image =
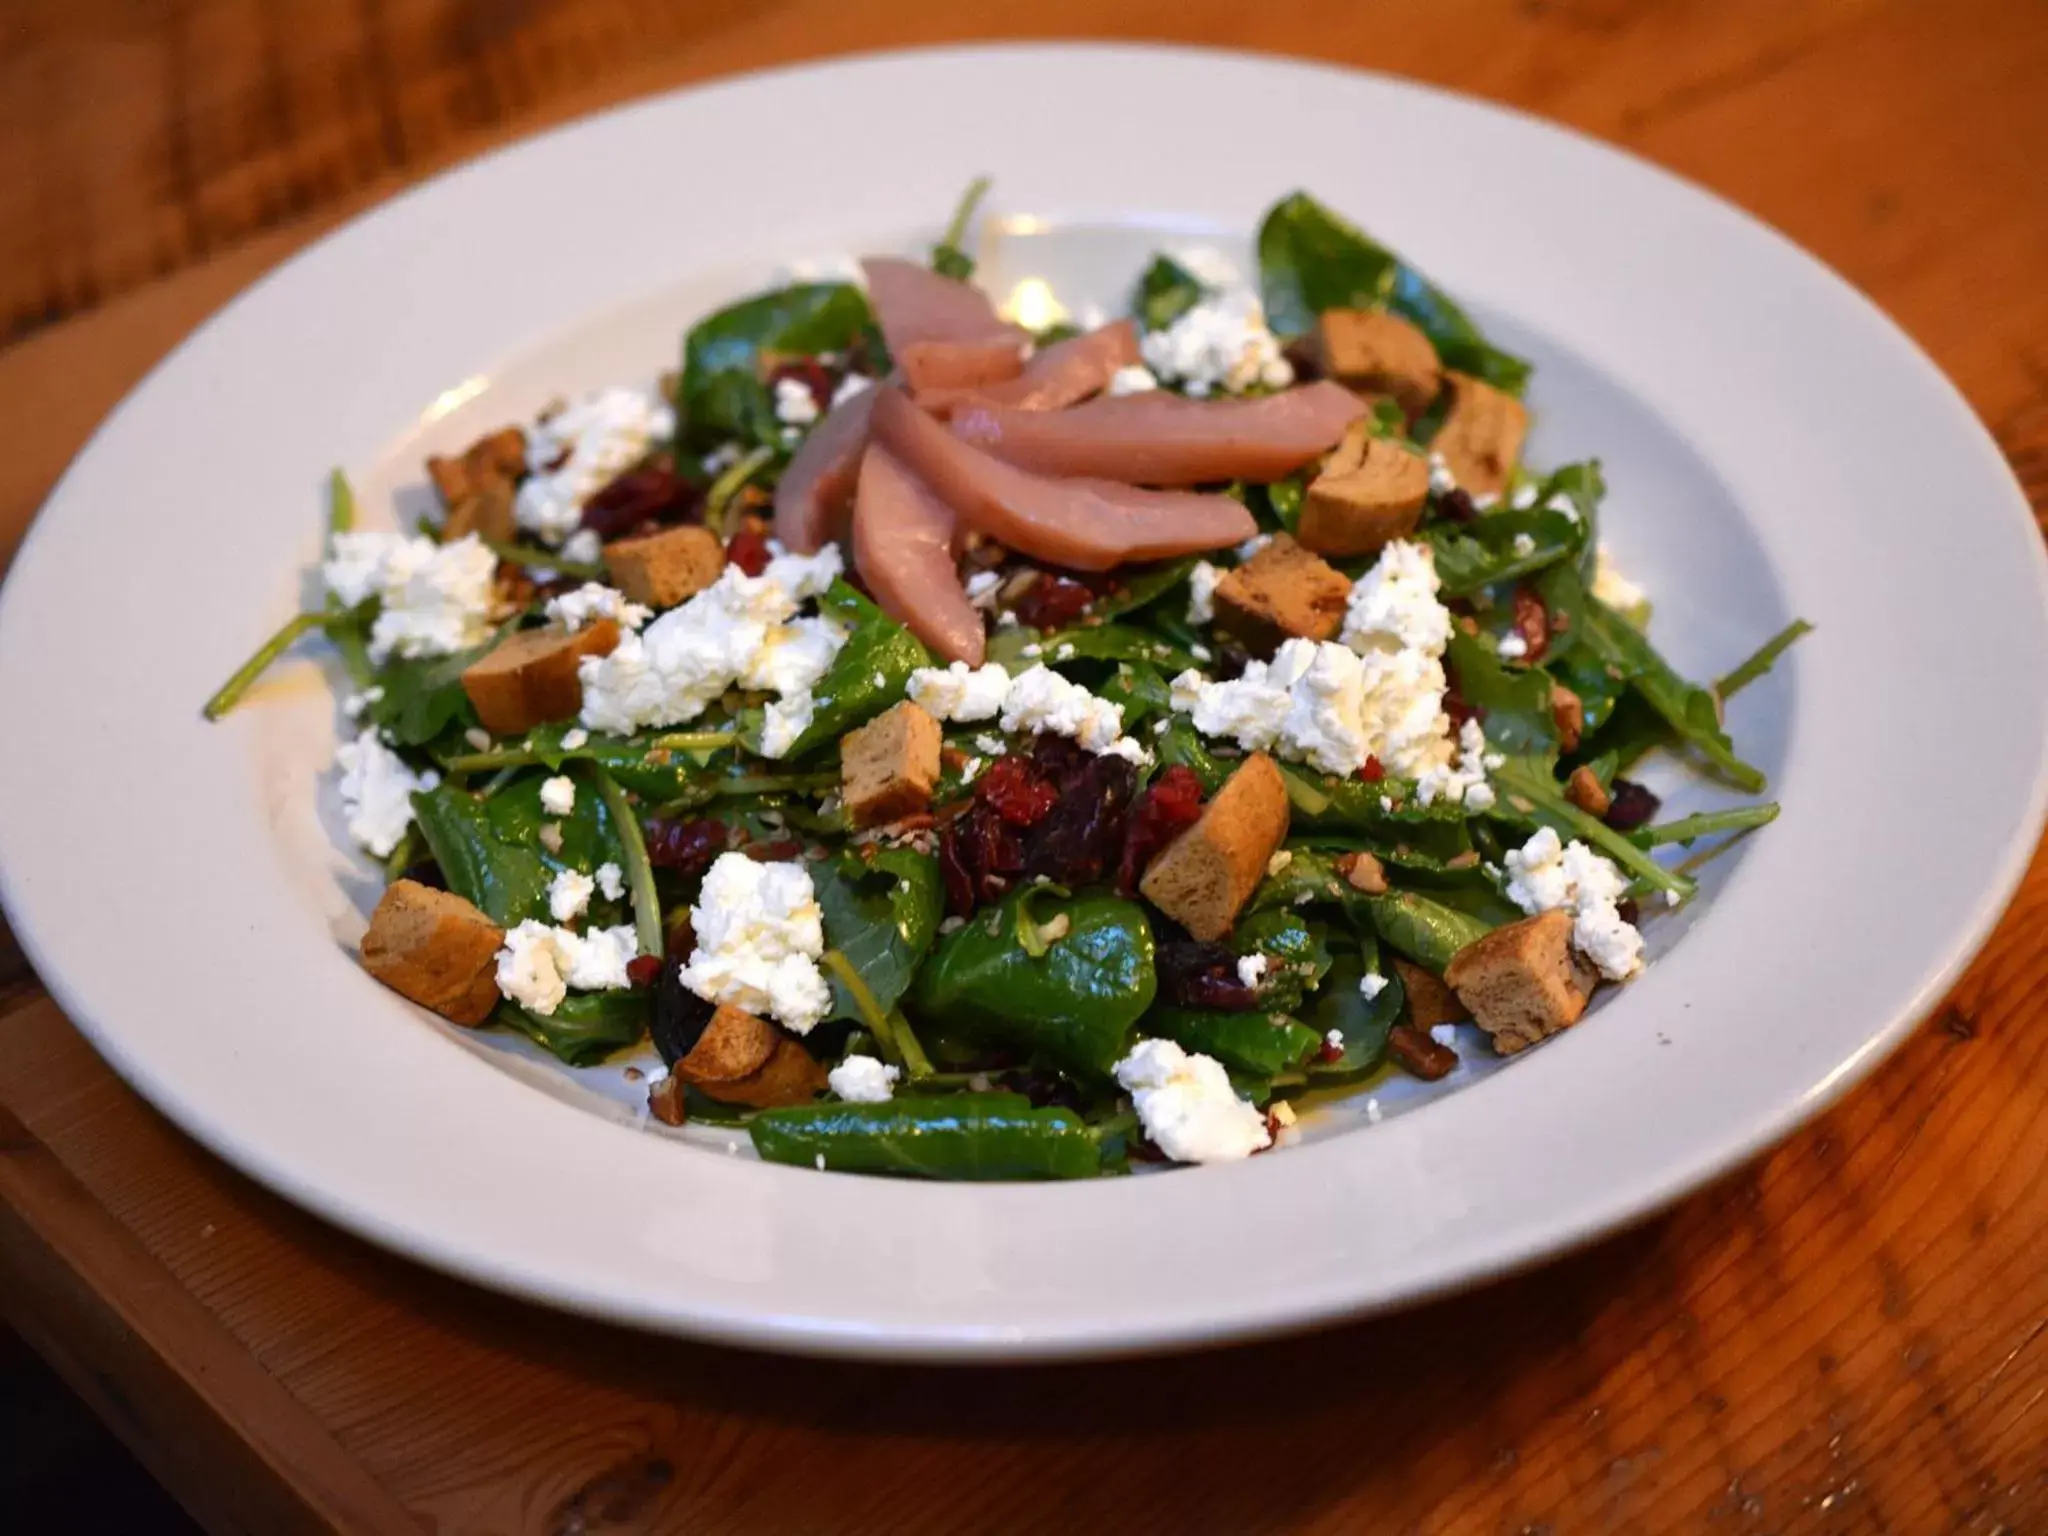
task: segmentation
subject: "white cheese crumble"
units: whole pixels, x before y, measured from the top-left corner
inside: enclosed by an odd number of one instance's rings
[[[549,599],[545,609],[545,618],[573,634],[602,618],[611,618],[623,629],[638,630],[653,617],[652,609],[633,602],[616,589],[593,580],[574,590]]]
[[[545,544],[556,547],[578,529],[585,503],[674,431],[674,411],[655,395],[628,388],[610,388],[565,407],[542,419],[527,434],[528,475],[519,488],[515,503],[515,521]]]
[[[528,918],[508,932],[496,958],[496,980],[501,994],[535,1013],[551,1016],[571,988],[582,991],[614,990],[628,987],[627,965],[639,953],[635,931],[631,925],[597,930],[585,936]]]
[[[1165,329],[1148,332],[1139,343],[1144,362],[1159,380],[1177,382],[1188,395],[1200,398],[1217,391],[1236,393],[1261,385],[1277,389],[1293,382],[1295,372],[1282,353],[1279,340],[1267,326],[1258,296],[1248,288],[1232,288],[1203,298]]]
[[[1205,560],[1198,562],[1189,573],[1188,582],[1189,593],[1186,614],[1189,624],[1208,624],[1214,621],[1214,593],[1224,574],[1222,569]]]
[[[992,662],[975,669],[957,660],[944,668],[921,668],[912,672],[906,687],[907,696],[937,720],[963,722],[995,719],[1001,712],[1010,687],[1010,675],[1004,667]]]
[[[576,784],[564,774],[547,778],[542,784],[539,793],[541,807],[551,816],[562,817],[573,813],[576,801]]]
[[[1429,491],[1434,494],[1446,494],[1456,489],[1456,478],[1440,453],[1432,452],[1429,456]]]
[[[1235,553],[1240,563],[1247,563],[1271,544],[1273,536],[1269,533],[1261,532],[1250,537],[1236,548]]]
[[[1607,606],[1625,613],[1638,609],[1647,602],[1647,594],[1643,588],[1625,576],[1612,562],[1607,544],[1603,541],[1596,547],[1596,563],[1592,595]]]
[[[844,376],[836,387],[829,403],[829,409],[835,409],[874,386],[875,381],[872,377],[856,372],[850,372]]]
[[[1114,398],[1159,389],[1159,381],[1150,369],[1142,364],[1132,364],[1120,367],[1113,373],[1106,392]]]
[[[870,1056],[856,1054],[848,1057],[829,1072],[827,1080],[830,1090],[842,1100],[851,1103],[880,1103],[892,1099],[895,1084],[900,1078],[900,1069]]]
[[[992,606],[1002,582],[1000,573],[993,570],[974,571],[966,580],[964,586],[965,594],[973,606],[985,608]]]
[[[1398,539],[1385,546],[1371,568],[1352,586],[1340,640],[1357,653],[1414,649],[1440,655],[1448,645],[1452,623],[1450,613],[1437,597],[1440,583],[1428,545]]]
[[[477,752],[486,752],[492,749],[493,740],[489,732],[479,727],[472,727],[465,730],[463,734],[465,743]]]
[[[1517,534],[1512,541],[1512,547],[1515,554],[1519,557],[1527,557],[1535,553],[1536,543],[1532,535],[1525,532]]]
[[[595,565],[602,557],[602,540],[594,529],[580,528],[564,541],[560,549],[560,555],[565,563],[584,565]]]
[[[999,723],[1004,732],[1051,733],[1071,738],[1093,754],[1116,753],[1140,762],[1150,757],[1139,744],[1122,735],[1122,706],[1100,698],[1043,665],[1034,666],[1012,680]]]
[[[1240,957],[1237,961],[1236,969],[1241,985],[1256,989],[1267,972],[1269,961],[1265,955],[1257,953]]]
[[[1166,1156],[1178,1162],[1199,1163],[1240,1159],[1271,1145],[1266,1116],[1253,1105],[1238,1096],[1221,1063],[1206,1055],[1189,1053],[1171,1040],[1143,1039],[1114,1068],[1117,1080],[1130,1094],[1147,1136]]]
[[[386,696],[382,686],[373,686],[360,693],[351,694],[343,700],[343,711],[347,718],[354,720],[358,718]]]
[[[416,775],[378,736],[375,728],[366,728],[353,740],[340,743],[335,760],[342,773],[339,786],[351,838],[373,855],[386,858],[397,847],[413,817],[411,798],[413,793],[438,786],[440,775],[430,768]]]
[[[1457,1032],[1457,1025],[1450,1023],[1441,1023],[1430,1027],[1429,1033],[1434,1042],[1447,1048],[1455,1048]]]
[[[1267,861],[1265,872],[1268,877],[1275,877],[1281,874],[1292,864],[1294,856],[1292,851],[1282,848],[1274,852]]]
[[[1573,944],[1608,980],[1626,980],[1641,968],[1643,941],[1639,931],[1620,917],[1617,904],[1626,893],[1627,881],[1615,864],[1576,839],[1564,844],[1554,829],[1544,827],[1534,834],[1522,848],[1508,850],[1504,861],[1508,878],[1505,895],[1527,914],[1563,909],[1573,915]]]
[[[615,901],[624,898],[626,887],[622,869],[617,863],[608,861],[600,865],[595,874],[596,887],[606,899]]]
[[[556,923],[561,924],[576,920],[586,913],[597,883],[591,876],[578,871],[566,869],[557,872],[550,883],[548,894],[549,910]]]
[[[824,951],[822,914],[810,875],[801,862],[757,862],[738,852],[719,855],[706,875],[691,913],[696,946],[680,975],[685,986],[708,1002],[733,1004],[759,1016],[772,1018],[797,1034],[807,1034],[829,1010],[831,992],[816,962]]]
[[[587,745],[590,738],[588,731],[580,727],[574,727],[564,733],[561,739],[561,748],[566,751],[576,751]]]
[[[1369,972],[1360,978],[1359,989],[1363,997],[1369,1002],[1374,1000],[1385,990],[1389,983],[1386,977],[1377,972]]]
[[[1511,509],[1519,511],[1531,509],[1536,503],[1539,495],[1538,488],[1532,483],[1525,483],[1516,489],[1510,498],[1509,504]]]
[[[322,569],[327,589],[342,605],[352,608],[373,597],[381,603],[368,641],[371,660],[380,663],[394,655],[407,658],[449,655],[478,644],[489,636],[497,558],[473,533],[439,546],[429,539],[386,532],[346,532],[333,535],[331,556]]]
[[[827,618],[792,621],[802,602],[825,591],[843,568],[838,545],[829,543],[815,556],[777,555],[757,578],[730,564],[710,587],[656,619],[638,634],[626,634],[607,657],[583,657],[578,667],[584,695],[580,723],[593,731],[621,734],[693,720],[734,686],[803,692],[801,703],[785,694],[781,709],[771,705],[762,747],[785,746],[811,714],[808,692],[845,639],[845,630]]]
[[[1344,1036],[1340,1029],[1332,1028],[1325,1033],[1324,1040],[1325,1047],[1329,1052],[1340,1053],[1344,1050]]]
[[[1516,660],[1526,656],[1529,648],[1525,639],[1517,633],[1511,632],[1502,637],[1497,644],[1497,652],[1503,659]]]
[[[777,418],[786,425],[801,427],[814,423],[820,415],[814,394],[808,384],[798,378],[786,376],[777,380],[774,389],[774,407]]]
[[[1007,744],[1002,737],[986,733],[974,737],[974,745],[978,751],[985,755],[1000,757],[1007,752]]]

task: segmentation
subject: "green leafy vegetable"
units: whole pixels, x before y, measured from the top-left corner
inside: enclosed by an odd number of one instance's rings
[[[861,339],[873,323],[867,301],[858,288],[841,283],[812,283],[770,291],[736,303],[700,321],[686,336],[677,394],[683,442],[703,452],[731,439],[773,448],[781,446],[781,425],[761,373],[764,356],[845,350]]]
[[[1140,276],[1133,300],[1133,311],[1142,329],[1152,331],[1167,329],[1201,301],[1205,292],[1204,286],[1192,273],[1168,256],[1159,253]]]
[[[1145,1016],[1141,1031],[1148,1036],[1171,1039],[1187,1050],[1215,1057],[1231,1070],[1265,1079],[1300,1067],[1320,1043],[1321,1035],[1279,1011],[1226,1012],[1160,1005]]]
[[[1466,703],[1482,711],[1488,746],[1502,753],[1544,754],[1555,751],[1557,737],[1551,702],[1552,684],[1549,674],[1536,668],[1517,669],[1504,665],[1491,641],[1454,629],[1446,653],[1446,665]]]
[[[963,281],[970,279],[975,269],[975,262],[965,249],[968,228],[979,205],[991,185],[990,177],[982,176],[970,183],[957,206],[943,238],[932,250],[931,267],[941,275]]]
[[[1428,335],[1445,366],[1473,375],[1519,396],[1532,369],[1527,361],[1490,345],[1462,309],[1399,258],[1307,194],[1298,191],[1277,203],[1264,217],[1257,240],[1263,300],[1269,324],[1282,335],[1305,335],[1323,311],[1340,308],[1390,308]]]
[[[1515,816],[1528,825],[1549,825],[1564,839],[1577,838],[1615,862],[1645,888],[1675,893],[1680,899],[1690,898],[1697,886],[1686,876],[1659,866],[1627,836],[1611,828],[1568,801],[1544,761],[1511,757],[1491,775],[1501,798],[1496,814]]]
[[[665,933],[655,879],[640,823],[624,791],[616,781],[600,767],[590,765],[585,772],[598,791],[606,817],[620,849],[619,862],[627,881],[640,953],[659,956],[665,951]],[[581,808],[583,797],[579,795],[577,807]]]
[[[1690,844],[1702,837],[1747,831],[1768,824],[1777,818],[1780,809],[1775,802],[1695,814],[1639,829],[1628,836],[1637,846],[1645,849],[1672,844]]]
[[[1293,1010],[1322,980],[1332,963],[1321,923],[1311,924],[1292,909],[1269,909],[1242,917],[1232,936],[1231,947],[1238,956],[1264,955],[1270,963],[1259,987],[1259,1002],[1268,1009]]]
[[[989,1093],[937,1097],[901,1097],[885,1104],[823,1104],[766,1110],[752,1119],[748,1130],[756,1150],[765,1161],[827,1170],[971,1181],[1092,1177],[1101,1171],[1097,1143],[1082,1120],[1067,1109],[1033,1109],[1021,1094]]]
[[[1779,658],[1797,641],[1813,631],[1814,626],[1803,619],[1795,619],[1738,666],[1715,682],[1714,691],[1724,703],[1750,684],[1769,672]]]
[[[903,698],[911,672],[932,663],[929,654],[915,636],[842,580],[820,598],[820,608],[849,627],[850,635],[812,692],[814,709],[808,724],[780,757],[791,762],[824,744],[832,743]],[[750,735],[758,743],[757,727]]]
[[[1368,937],[1360,954],[1340,954],[1306,1014],[1306,1022],[1318,1037],[1326,1040],[1333,1029],[1341,1036],[1341,1052],[1335,1060],[1312,1059],[1308,1065],[1312,1079],[1351,1079],[1377,1069],[1384,1063],[1388,1034],[1401,1015],[1405,995],[1398,975],[1388,966],[1382,973],[1385,985],[1369,1000],[1359,988],[1365,974],[1379,965],[1377,947]]]
[[[1724,777],[1742,789],[1755,793],[1765,788],[1764,774],[1738,757],[1721,723],[1713,693],[1682,678],[1641,634],[1616,611],[1589,595],[1584,609],[1582,642],[1591,656],[1621,671],[1633,688],[1671,728],[1676,737],[1693,748]]]
[[[877,849],[870,864],[850,852],[808,866],[822,911],[827,945],[842,954],[884,1019],[906,993],[936,933],[944,904],[936,858],[907,848]],[[870,1022],[870,1014],[841,977],[833,974],[833,1008],[826,1018]]]
[[[1411,891],[1395,891],[1368,899],[1366,905],[1378,935],[1388,945],[1432,972],[1441,973],[1458,951],[1491,931],[1492,925],[1469,914]]]
[[[618,1051],[636,1045],[647,1031],[651,994],[638,990],[616,990],[568,995],[550,1015],[540,1015],[508,1001],[500,1004],[492,1020],[531,1039],[570,1066],[584,1067],[596,1065]]]
[[[495,922],[508,928],[529,917],[544,917],[547,913],[547,889],[553,873],[535,841],[511,842],[503,839],[493,825],[485,802],[445,784],[414,794],[412,801],[417,824],[451,889],[484,911]]]

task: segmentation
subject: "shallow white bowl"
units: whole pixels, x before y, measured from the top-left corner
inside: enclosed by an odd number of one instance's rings
[[[1593,1237],[1673,1199],[1781,1136],[1864,1074],[1937,998],[2003,907],[2040,830],[2048,750],[2048,566],[2022,497],[1980,424],[1916,348],[1844,282],[1746,215],[1636,160],[1532,120],[1426,89],[1333,69],[1168,49],[1025,47],[886,56],[754,76],[611,113],[492,156],[380,208],[288,264],[199,331],[121,406],[63,480],[0,599],[0,702],[13,726],[0,766],[0,889],[43,979],[116,1067],[187,1130],[248,1172],[345,1227],[476,1281],[654,1328],[790,1349],[935,1358],[1053,1356],[1218,1341],[1384,1308],[1476,1281]],[[810,1174],[725,1155],[729,1136],[650,1131],[616,1065],[574,1074],[502,1039],[445,1028],[370,982],[348,953],[379,882],[344,851],[326,767],[337,721],[317,664],[288,666],[224,726],[203,724],[198,703],[295,602],[318,545],[317,486],[331,463],[351,469],[373,522],[411,516],[423,454],[597,383],[652,380],[690,319],[797,258],[927,242],[969,177],[998,175],[991,281],[1047,276],[1069,302],[1113,305],[1160,238],[1206,236],[1240,252],[1262,208],[1297,185],[1354,216],[1461,298],[1500,341],[1537,359],[1535,463],[1599,454],[1612,486],[1605,528],[1622,566],[1653,591],[1658,642],[1693,675],[1720,672],[1796,612],[1820,630],[1729,711],[1739,746],[1771,773],[1785,817],[1712,869],[1703,901],[1653,932],[1654,966],[1579,1028],[1506,1071],[1471,1064],[1433,1091],[1386,1089],[1373,1126],[1358,1099],[1318,1116],[1308,1145],[1244,1164],[1076,1186],[941,1186]],[[1088,101],[1069,127],[1016,103]],[[1681,811],[1715,798],[1672,777]]]

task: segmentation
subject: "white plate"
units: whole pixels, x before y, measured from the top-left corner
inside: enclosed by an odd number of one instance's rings
[[[1329,69],[1174,50],[1028,47],[882,57],[751,77],[612,113],[492,156],[373,212],[269,277],[194,336],[122,405],[66,477],[29,538],[0,604],[0,866],[9,913],[47,983],[118,1069],[194,1136],[257,1177],[349,1229],[486,1284],[649,1327],[798,1350],[946,1358],[1080,1354],[1235,1338],[1410,1301],[1557,1252],[1669,1201],[1784,1134],[1868,1070],[1937,998],[2008,899],[2043,811],[2048,615],[2041,540],[1988,435],[1916,348],[1841,280],[1743,214],[1635,160],[1532,120],[1417,87]],[[1645,977],[1552,1047],[1369,1129],[1355,1100],[1308,1145],[1239,1165],[1077,1186],[978,1187],[889,1182],[765,1166],[633,1125],[615,1068],[575,1075],[425,1018],[361,974],[348,951],[377,882],[342,852],[325,761],[336,722],[320,669],[299,663],[222,727],[200,722],[199,701],[292,606],[317,546],[317,486],[330,463],[351,468],[377,521],[411,510],[422,454],[572,390],[656,374],[686,321],[792,258],[928,241],[970,175],[990,170],[1012,224],[991,272],[1053,276],[1070,298],[1113,302],[1160,230],[1245,236],[1275,196],[1301,185],[1362,221],[1471,306],[1502,343],[1535,356],[1536,461],[1605,457],[1611,543],[1657,599],[1656,638],[1693,674],[1718,672],[1796,612],[1820,631],[1730,710],[1738,743],[1770,772],[1786,815],[1720,865]]]

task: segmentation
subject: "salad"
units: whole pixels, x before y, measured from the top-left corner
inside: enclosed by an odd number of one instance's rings
[[[977,289],[966,235],[986,184],[976,184],[928,259],[869,258],[842,279],[791,281],[698,321],[658,389],[608,388],[427,462],[442,512],[402,532],[359,529],[347,481],[334,475],[321,608],[292,618],[205,707],[217,719],[302,635],[324,635],[351,679],[337,782],[350,836],[389,876],[361,946],[372,976],[457,1025],[513,1030],[578,1068],[653,1044],[663,1066],[640,1075],[659,1121],[743,1125],[763,1159],[821,1169],[961,1179],[1069,1178],[1247,1157],[1296,1139],[1305,1095],[1452,1072],[1462,1051],[1519,1052],[1576,1024],[1594,991],[1641,974],[1644,925],[1694,895],[1697,862],[1776,816],[1768,801],[1664,821],[1634,766],[1661,750],[1753,798],[1766,787],[1722,727],[1722,707],[1806,630],[1797,622],[1711,684],[1680,677],[1649,639],[1650,602],[1604,554],[1599,464],[1524,464],[1530,363],[1493,346],[1451,298],[1335,212],[1297,192],[1266,213],[1249,277],[1204,248],[1164,249],[1135,279],[1126,315],[1065,314],[1042,289],[1028,306]]]

